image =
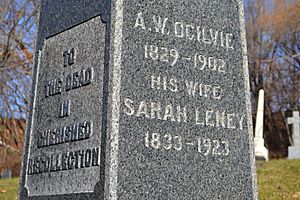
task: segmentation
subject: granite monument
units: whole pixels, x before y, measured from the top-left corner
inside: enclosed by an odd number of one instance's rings
[[[289,146],[288,149],[288,159],[300,159],[300,119],[298,110],[293,112],[293,117],[289,117],[288,120],[288,124],[292,124],[292,133],[293,142],[292,146]]]
[[[32,88],[31,109],[28,120],[19,195],[20,199],[149,199],[220,199],[241,200],[257,199],[256,178],[251,119],[243,5],[242,0],[188,0],[184,1],[172,0],[43,0],[41,9]]]
[[[269,159],[269,153],[267,149],[264,145],[263,129],[264,127],[263,123],[264,119],[264,91],[262,88],[259,92],[258,106],[257,111],[255,129],[254,147],[255,149],[255,156],[257,160],[263,160],[268,161]]]

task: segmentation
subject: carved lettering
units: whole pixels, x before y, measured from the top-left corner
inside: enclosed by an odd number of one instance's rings
[[[152,15],[152,22],[151,19],[146,20],[143,16],[143,12],[138,12],[135,20],[134,27],[135,29],[157,33],[164,35],[168,35],[168,36],[187,40],[213,46],[218,46],[222,48],[228,49],[234,49],[234,40],[233,33],[223,31],[228,29],[228,27],[225,27],[220,30],[214,29],[210,27],[206,26],[199,25],[181,20],[182,21],[176,21],[170,17],[165,17],[158,15]]]
[[[96,148],[82,150],[71,152],[64,152],[60,154],[46,155],[41,156],[33,158],[29,158],[28,163],[28,167],[27,174],[29,175],[47,173],[51,172],[55,172],[65,170],[69,170],[82,168],[86,168],[98,166],[100,165],[100,147],[94,147]]]
[[[62,90],[62,85],[63,81],[62,78],[56,78],[58,79],[54,79],[46,82],[46,85],[44,86],[45,90],[45,97],[48,97],[53,96],[59,94],[61,94]]]
[[[163,104],[160,102],[142,101],[138,103],[129,98],[125,98],[124,101],[124,108],[123,112],[128,116],[133,116],[152,119],[156,119],[181,123],[187,123],[188,119],[188,111],[186,106],[176,105],[175,105],[171,103],[165,103]]]
[[[66,78],[66,91],[67,91],[89,85],[93,80],[93,68],[86,68],[88,69],[83,69],[79,71],[77,71],[71,74],[68,74]]]
[[[71,49],[63,52],[63,59],[64,67],[72,65],[75,63],[76,51],[74,48]]]
[[[63,101],[60,105],[59,116],[61,118],[70,116],[70,107],[71,101],[69,100],[65,100],[67,101]]]
[[[63,127],[57,128],[50,130],[43,131],[39,134],[38,143],[38,148],[50,146],[55,145],[82,140],[84,140],[90,138],[93,132],[92,131],[93,125],[91,121],[84,121],[86,122],[69,125]]]
[[[196,108],[195,113],[195,124],[198,125],[209,127],[213,127],[230,129],[234,129],[234,130],[238,129],[243,130],[243,122],[244,116],[233,113],[223,111],[213,110],[206,110],[201,112],[201,108]]]

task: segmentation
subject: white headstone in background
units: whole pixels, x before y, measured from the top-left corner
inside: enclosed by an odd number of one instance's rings
[[[268,151],[264,145],[263,130],[264,111],[264,91],[262,88],[259,92],[258,106],[257,113],[255,129],[255,136],[254,140],[255,152],[255,156],[257,160],[264,160],[268,161],[269,160]]]
[[[288,148],[288,159],[300,159],[300,119],[298,110],[293,112],[293,117],[289,117],[288,120],[288,124],[292,124],[293,126],[292,132],[293,134],[293,145]]]
[[[12,177],[12,172],[8,169],[4,169],[1,173],[1,179],[11,179]]]

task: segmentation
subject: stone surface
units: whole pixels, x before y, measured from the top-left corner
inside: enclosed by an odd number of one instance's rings
[[[173,0],[162,1],[154,0],[120,0],[106,1],[69,1],[65,0],[57,1],[44,0],[42,6],[37,46],[32,100],[27,129],[20,194],[20,199],[198,199],[257,199],[256,179],[250,106],[243,8],[243,2],[238,0],[210,1],[189,0],[185,1]],[[70,125],[80,126],[80,139],[69,140],[66,133],[63,140],[53,138],[53,132],[69,132]],[[67,84],[68,74],[73,74],[76,80],[71,86]],[[44,136],[50,132],[51,137],[46,140]],[[49,86],[55,85],[54,90],[49,90]],[[82,150],[83,156],[79,155]]]
[[[8,169],[4,169],[3,171],[2,169],[1,175],[1,179],[11,179],[12,177],[12,172]]]
[[[91,167],[100,165],[100,152],[102,121],[102,106],[103,91],[98,88],[103,88],[103,78],[104,56],[105,24],[102,23],[100,17],[96,17],[84,23],[47,39],[44,48],[40,54],[40,65],[38,83],[42,83],[37,86],[36,111],[33,120],[32,132],[28,156],[29,158],[29,174],[25,184],[28,189],[28,193],[34,195],[51,195],[69,193],[75,193],[87,191],[93,191],[96,184],[99,180],[100,172],[97,167]],[[64,66],[64,62],[63,51],[72,49],[74,47],[75,60],[73,65]],[[35,163],[34,159],[47,160],[49,166],[41,172],[37,172],[34,168]],[[78,168],[83,170],[76,170],[76,177],[73,170],[67,170],[68,166],[63,167],[64,155],[67,163],[71,162],[75,162],[74,168]],[[69,116],[63,116],[62,106],[69,107]],[[58,84],[62,86],[58,94],[51,89],[57,90]],[[75,163],[80,159],[84,159],[84,163],[79,165]],[[55,172],[48,178],[48,173],[52,171]],[[44,187],[33,187],[36,185],[44,185]],[[51,137],[55,137],[56,141],[52,141]],[[63,164],[57,164],[58,161]]]
[[[83,1],[75,1],[65,0],[57,1],[43,0],[42,4],[35,60],[34,75],[31,102],[31,110],[27,124],[26,137],[26,143],[24,151],[22,175],[20,185],[20,199],[98,199],[103,198],[104,184],[99,180],[103,180],[104,173],[102,169],[104,164],[104,157],[106,134],[106,130],[101,127],[106,127],[107,99],[108,59],[107,52],[109,44],[107,37],[109,33],[107,18],[107,13],[110,7],[108,2],[91,0]]]
[[[288,159],[300,159],[300,147],[290,146],[288,148]]]
[[[293,125],[292,129],[293,135],[292,133],[293,141],[293,145],[288,148],[288,159],[300,159],[300,119],[298,110],[293,112],[293,117],[289,117],[288,120],[288,124],[292,124]]]
[[[262,88],[259,92],[259,95],[257,113],[256,119],[255,132],[254,144],[255,152],[255,156],[257,160],[264,160],[268,161],[269,159],[268,151],[264,145],[263,131],[264,109],[264,91]]]

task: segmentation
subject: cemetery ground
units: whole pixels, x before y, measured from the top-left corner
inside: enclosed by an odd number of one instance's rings
[[[258,161],[257,164],[258,186],[259,192],[259,196],[260,200],[295,200],[300,199],[300,178],[299,180],[300,172],[300,160],[272,160],[269,162]],[[18,188],[18,178],[7,180],[0,180],[0,200],[14,200],[17,198]]]
[[[1,179],[0,182],[0,199],[3,200],[16,200],[17,198],[19,182],[18,178],[14,178],[12,179]]]
[[[300,160],[273,160],[269,162],[257,162],[258,187],[259,192],[259,196],[261,200],[285,200],[300,199],[300,178],[299,180],[300,172]]]

